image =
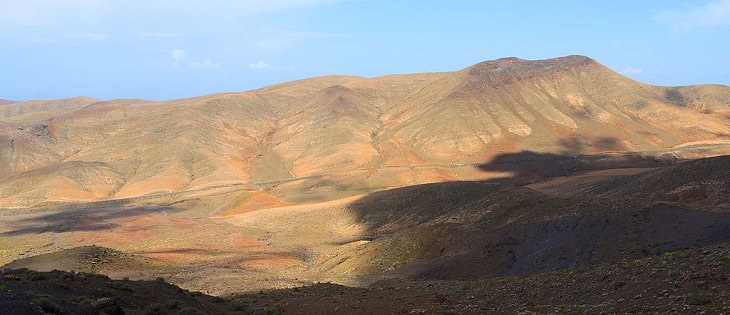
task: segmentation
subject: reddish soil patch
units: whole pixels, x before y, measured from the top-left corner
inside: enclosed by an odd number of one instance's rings
[[[289,204],[275,197],[268,193],[264,192],[258,192],[246,197],[237,204],[232,207],[224,212],[224,216],[239,214],[262,209],[271,208],[276,208],[286,206],[290,205]]]
[[[232,246],[235,248],[243,248],[250,249],[261,248],[264,244],[256,240],[249,238],[242,234],[237,234],[239,235],[231,235],[230,237]]]
[[[142,252],[134,253],[135,254],[144,257],[158,260],[173,264],[182,264],[196,262],[205,260],[209,260],[216,255],[225,254],[225,253],[219,251],[200,248],[181,248],[177,247],[175,248],[158,248],[146,250]]]

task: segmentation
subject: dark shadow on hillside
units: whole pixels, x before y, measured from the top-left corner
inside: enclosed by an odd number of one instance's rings
[[[505,179],[452,182],[417,185],[372,193],[351,204],[350,209],[360,223],[368,229],[364,240],[370,241],[368,245],[378,249],[377,260],[402,266],[394,272],[399,276],[429,279],[474,279],[525,274],[639,258],[660,253],[730,242],[730,210],[705,211],[695,203],[673,203],[664,198],[671,190],[697,180],[688,176],[673,177],[672,174],[697,173],[695,168],[704,166],[714,169],[726,161],[707,159],[710,163],[705,164],[652,157],[633,153],[616,153],[592,155],[561,155],[525,151],[517,153],[505,154],[477,167],[485,171],[511,172],[513,176]],[[617,168],[660,168],[671,171],[643,173],[647,176],[626,177],[636,188],[637,199],[630,202],[620,198],[595,199],[590,195],[548,195],[516,185],[587,171]],[[662,176],[657,181],[673,178],[673,184],[654,187],[642,186],[650,176]],[[641,198],[651,192],[652,198]]]
[[[435,279],[470,279],[540,273],[565,268],[579,267],[625,260],[632,260],[651,255],[730,242],[730,214],[698,210],[671,204],[658,204],[648,207],[605,211],[586,215],[566,216],[543,222],[510,225],[486,231],[478,237],[463,235],[468,244],[455,244],[449,255],[438,257],[420,269],[416,277]]]
[[[499,182],[521,185],[532,183],[553,177],[564,176],[582,172],[610,169],[629,168],[651,168],[662,167],[674,164],[680,161],[671,157],[662,157],[648,156],[637,153],[607,153],[591,155],[585,155],[581,154],[571,155],[547,153],[541,153],[530,151],[523,151],[516,153],[509,153],[499,155],[489,162],[476,166],[481,170],[489,172],[505,172],[513,174],[508,178],[500,179]],[[611,142],[606,140],[605,146],[610,146]]]
[[[473,203],[480,203],[484,201],[479,199],[488,197],[489,201],[496,205],[506,206],[499,198],[511,197],[519,203],[520,210],[526,210],[531,206],[529,202],[543,202],[546,197],[542,194],[519,186],[560,176],[566,176],[588,171],[623,168],[657,168],[677,164],[679,160],[672,158],[661,158],[633,153],[606,153],[593,155],[573,154],[567,153],[584,150],[580,141],[573,139],[559,142],[565,154],[543,153],[528,151],[500,154],[490,161],[475,167],[486,172],[497,172],[510,173],[510,176],[479,181],[469,181],[447,182],[416,185],[371,193],[350,206],[360,221],[370,226],[377,227],[395,220],[415,219],[418,225],[426,218],[432,218],[437,215],[443,215],[463,207],[468,207]],[[606,138],[608,144],[615,142]]]
[[[589,140],[583,137],[571,137],[558,140],[556,144],[558,153],[543,153],[531,151],[524,151],[513,153],[506,153],[498,155],[488,162],[478,165],[478,169],[488,172],[497,172],[510,173],[510,177],[497,180],[499,182],[520,185],[532,183],[554,177],[565,176],[583,172],[609,169],[632,168],[650,168],[663,167],[677,163],[681,161],[671,156],[658,157],[634,152],[627,152],[619,140],[611,137],[604,137],[594,138]],[[599,151],[605,153],[591,154],[585,154],[581,153],[592,150]]]
[[[556,144],[560,147],[559,154],[567,156],[573,156],[578,155],[590,149],[600,151],[626,151],[625,147],[616,138],[608,137],[600,137],[589,142],[587,139],[576,137],[572,137],[559,140]]]
[[[52,210],[47,213],[37,215],[22,219],[17,220],[10,222],[15,229],[1,233],[0,235],[7,236],[14,236],[26,234],[37,234],[49,232],[53,233],[95,231],[113,229],[119,225],[109,222],[117,219],[145,215],[156,213],[169,213],[178,211],[177,209],[167,206],[142,206],[128,207],[121,205],[119,201],[114,201],[115,207],[106,206],[109,202],[102,202],[92,203],[75,206],[67,206]]]
[[[527,274],[620,261],[625,259],[632,260],[661,253],[730,242],[730,212],[706,211],[683,204],[646,202],[644,206],[624,208],[610,200],[599,201],[551,197],[525,188],[481,181],[419,185],[371,194],[351,205],[351,209],[358,217],[361,223],[369,228],[368,245],[378,249],[377,259],[403,266],[398,275],[415,278],[463,280]]]

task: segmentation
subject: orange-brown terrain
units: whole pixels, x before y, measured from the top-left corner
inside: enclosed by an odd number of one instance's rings
[[[730,240],[730,127],[730,86],[656,87],[633,81],[584,56],[570,56],[537,61],[508,58],[485,62],[454,72],[369,77],[331,76],[284,83],[250,91],[160,102],[129,100],[98,101],[83,97],[60,101],[0,102],[0,266],[48,271],[55,269],[105,274],[114,279],[150,280],[160,277],[182,288],[229,298],[234,307],[197,307],[213,313],[242,310],[255,302],[265,309],[319,313],[535,311],[539,312],[614,311],[693,311],[728,311],[727,245]],[[33,286],[35,273],[7,270],[0,287]],[[2,292],[0,310],[22,300],[35,305],[37,297]],[[118,306],[128,312],[143,312],[132,296],[118,292]],[[55,302],[58,311],[86,312],[78,303]],[[213,301],[213,297],[184,295],[184,306]],[[63,274],[41,274],[39,281],[64,280]],[[273,289],[259,296],[234,294]],[[87,293],[88,298],[101,299],[109,295]],[[139,283],[140,291],[155,285]],[[291,289],[318,283],[338,283]],[[504,297],[514,289],[518,297]]]

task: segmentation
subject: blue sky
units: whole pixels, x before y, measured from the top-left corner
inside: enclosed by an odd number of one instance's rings
[[[553,1],[319,0],[17,0],[0,0],[0,98],[13,100],[50,99],[84,95],[102,99],[125,98],[173,99],[227,91],[243,91],[279,82],[329,74],[346,74],[370,77],[387,74],[457,70],[481,61],[511,56],[527,59],[541,59],[573,54],[586,55],[634,79],[656,85],[684,85],[702,83],[730,84],[730,0],[680,1]]]

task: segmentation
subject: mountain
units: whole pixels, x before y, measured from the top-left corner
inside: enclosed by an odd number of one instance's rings
[[[537,61],[508,58],[480,63],[458,71],[376,77],[330,76],[278,84],[255,90],[168,101],[75,99],[4,104],[0,110],[11,109],[0,122],[0,261],[5,266],[0,281],[0,309],[69,312],[182,312],[186,306],[217,313],[239,310],[365,313],[602,312],[727,313],[730,219],[730,86],[656,87],[632,81],[586,57],[572,56]],[[229,296],[223,299],[179,289]],[[116,281],[92,273],[104,273]]]
[[[0,203],[6,207],[21,207],[44,203],[124,198],[150,194],[200,190],[233,185],[273,186],[269,192],[280,202],[296,203],[329,200],[392,187],[451,180],[490,178],[501,174],[471,167],[488,161],[501,154],[530,150],[538,152],[575,155],[611,151],[637,151],[697,157],[727,153],[730,140],[730,88],[725,86],[657,87],[632,81],[586,57],[572,56],[536,61],[511,58],[483,62],[454,72],[383,76],[372,79],[348,76],[330,76],[285,83],[240,93],[217,94],[188,99],[154,102],[139,100],[119,100],[100,102],[87,98],[53,101],[35,101],[4,105],[0,129]]]

